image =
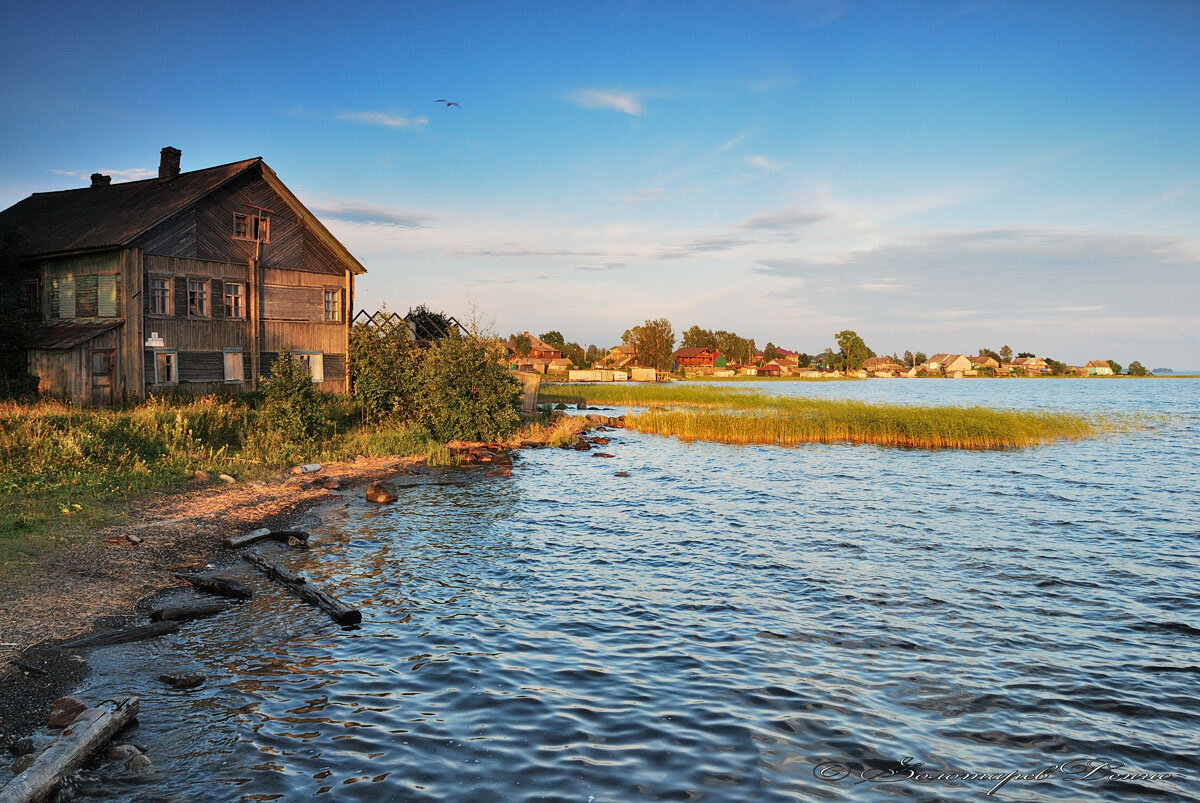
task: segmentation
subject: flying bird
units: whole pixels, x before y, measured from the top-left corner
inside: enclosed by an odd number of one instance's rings
[[[460,104],[456,102],[448,100],[449,99],[437,99],[433,102],[444,104],[447,108],[451,107],[455,107],[462,108]]]

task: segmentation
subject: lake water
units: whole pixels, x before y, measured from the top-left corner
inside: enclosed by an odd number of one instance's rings
[[[760,383],[774,393],[891,401],[1164,414],[1153,429],[1015,452],[916,451],[859,446],[736,447],[614,432],[610,460],[558,449],[523,451],[511,477],[405,489],[398,504],[377,509],[353,494],[324,514],[306,554],[278,549],[278,558],[363,608],[363,627],[348,631],[244,567],[233,569],[258,589],[254,602],[156,641],[97,650],[82,696],[94,701],[124,692],[141,695],[140,727],[129,738],[146,748],[156,767],[136,782],[108,763],[89,770],[73,788],[80,799],[119,800],[759,800],[966,799],[980,797],[996,781],[887,781],[904,773],[857,776],[910,759],[935,773],[1028,774],[1076,760],[1113,761],[1129,772],[1175,775],[1151,780],[1106,781],[1070,765],[1041,781],[1013,779],[995,794],[1000,800],[1200,800],[1200,379]],[[164,671],[200,671],[210,679],[195,691],[172,691],[152,679]]]

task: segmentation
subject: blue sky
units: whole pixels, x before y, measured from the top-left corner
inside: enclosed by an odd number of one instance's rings
[[[464,316],[473,300],[500,332],[562,330],[568,339],[611,346],[625,328],[648,317],[668,316],[679,333],[694,323],[817,352],[842,328],[855,328],[875,350],[971,351],[1005,344],[1075,363],[1098,357],[1180,367],[1200,367],[1200,58],[1200,3],[952,1],[918,3],[760,0],[756,2],[416,3],[74,4],[6,9],[0,97],[0,204],[7,206],[32,192],[80,186],[97,169],[127,180],[150,174],[164,145],[180,147],[185,171],[260,154],[368,267],[359,300],[402,310],[422,302]],[[435,105],[440,96],[460,102],[462,109]]]

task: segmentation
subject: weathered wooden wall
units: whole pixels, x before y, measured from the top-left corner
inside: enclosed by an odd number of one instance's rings
[[[118,350],[113,367],[114,383],[114,398],[117,398],[116,377],[120,376],[122,368],[119,349],[121,336],[120,329],[115,329],[70,349],[57,349],[51,350],[29,349],[29,371],[39,378],[38,390],[40,394],[70,399],[79,404],[91,403],[91,351],[96,350]]]

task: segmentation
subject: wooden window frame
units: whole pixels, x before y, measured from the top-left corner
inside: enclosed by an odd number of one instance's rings
[[[271,216],[274,214],[273,210],[257,207],[250,207],[250,212],[233,212],[233,239],[242,241],[270,243]],[[244,222],[245,234],[239,234],[238,230],[239,218]]]
[[[324,322],[338,324],[342,323],[341,304],[341,297],[342,291],[340,287],[325,286],[323,289],[323,317]],[[330,308],[327,301],[326,295],[333,292],[334,296],[333,310],[334,317],[329,317]]]
[[[240,348],[227,348],[223,350],[223,368],[224,382],[227,384],[242,384],[246,381],[245,376],[246,374],[244,362],[244,350]],[[226,361],[229,354],[237,354],[240,376],[236,379],[230,379],[228,375],[228,365]]]
[[[223,294],[224,317],[228,320],[243,320],[247,319],[248,287],[246,282],[234,282],[222,280],[223,286]],[[231,314],[228,301],[231,297],[237,297],[241,303],[239,314]],[[229,292],[229,287],[235,287],[239,288],[239,294],[235,296],[231,296]]]
[[[179,354],[177,349],[154,349],[154,384],[158,386],[177,386],[179,383]],[[159,372],[159,355],[171,354],[173,358],[172,362],[175,376],[173,381],[160,381]]]
[[[175,278],[173,274],[158,274],[152,273],[148,275],[148,286],[145,291],[150,294],[149,299],[149,304],[150,310],[146,315],[150,317],[174,317],[174,280]],[[155,312],[153,309],[153,281],[156,279],[165,279],[166,283],[166,312]]]
[[[319,379],[313,374],[310,359],[307,365],[311,381],[315,384],[324,382],[323,360],[324,354],[322,351],[295,351],[293,355],[304,364],[303,357],[309,357],[316,356],[320,358],[321,374]]]
[[[211,281],[210,277],[204,277],[189,275],[186,277],[187,285],[187,319],[201,319],[203,320],[212,319],[212,300]],[[193,313],[191,299],[193,282],[198,282],[203,291],[203,295],[207,312]]]

